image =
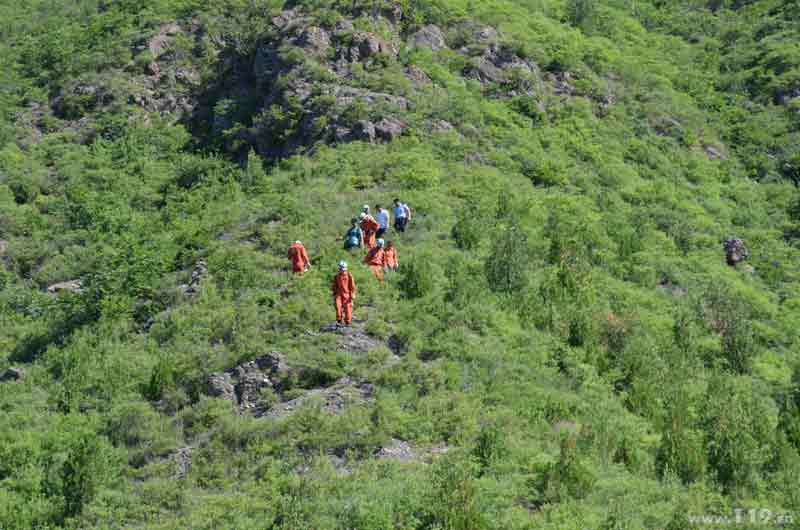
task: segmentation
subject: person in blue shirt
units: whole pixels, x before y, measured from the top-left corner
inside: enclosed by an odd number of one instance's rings
[[[351,227],[345,235],[344,238],[344,248],[347,250],[351,250],[364,247],[364,236],[359,224],[359,219],[353,218],[351,221]]]
[[[407,204],[401,202],[398,198],[394,198],[394,207],[395,227],[398,232],[405,232],[407,225],[411,218],[411,211]]]
[[[375,220],[377,221],[380,227],[376,234],[376,238],[382,238],[386,232],[389,228],[390,220],[390,215],[389,211],[385,209],[379,204],[375,206],[376,210]]]

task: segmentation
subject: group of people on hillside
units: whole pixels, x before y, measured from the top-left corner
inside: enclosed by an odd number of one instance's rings
[[[385,242],[384,237],[390,226],[390,213],[379,205],[375,205],[375,216],[371,215],[369,205],[364,205],[359,216],[351,219],[351,227],[344,236],[344,248],[352,253],[363,248],[368,250],[363,260],[380,282],[384,281],[384,271],[396,271],[399,266],[397,249],[393,241]],[[338,272],[334,279],[331,287],[336,311],[337,324],[348,326],[352,323],[353,304],[356,294],[356,284],[346,262],[343,260],[338,262]],[[310,269],[311,265],[307,252],[301,241],[296,241],[289,247],[288,256],[294,273],[302,274]],[[411,218],[411,209],[397,198],[393,200],[394,227],[397,232],[404,233]]]

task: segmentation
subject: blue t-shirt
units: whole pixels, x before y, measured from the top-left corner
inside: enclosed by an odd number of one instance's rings
[[[409,209],[407,205],[403,203],[401,203],[394,207],[394,212],[395,218],[407,218]]]
[[[375,218],[378,223],[382,229],[387,229],[389,226],[390,220],[388,211],[384,209],[381,209],[377,211]]]

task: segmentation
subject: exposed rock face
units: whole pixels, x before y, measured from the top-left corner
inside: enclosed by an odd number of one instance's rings
[[[232,381],[231,375],[227,373],[223,373],[221,374],[213,374],[209,376],[207,386],[207,391],[210,396],[222,398],[232,402],[236,402],[234,387]]]
[[[448,452],[451,448],[446,445],[440,445],[426,448],[415,447],[403,440],[392,438],[388,444],[378,449],[375,453],[375,458],[379,460],[390,460],[404,463],[429,462],[438,456]]]
[[[431,83],[430,77],[421,69],[414,65],[410,65],[405,71],[407,78],[413,82],[416,86],[422,86]]]
[[[323,410],[331,414],[339,415],[349,406],[363,404],[374,399],[375,388],[371,383],[363,382],[358,382],[348,377],[343,377],[329,387],[312,389],[301,397],[276,405],[270,409],[267,415],[271,417],[282,417],[293,413],[310,400],[321,399]]]
[[[80,279],[76,279],[68,281],[61,282],[51,285],[47,287],[47,292],[53,294],[61,292],[68,292],[77,293],[81,292],[82,287],[82,283]]]
[[[407,124],[402,121],[392,117],[384,118],[375,124],[375,129],[376,137],[386,142],[390,142],[399,137],[408,126]]]
[[[198,260],[195,267],[192,272],[189,284],[184,286],[184,293],[188,296],[193,296],[198,294],[201,283],[208,273],[206,262],[203,260]]]
[[[725,240],[723,245],[726,256],[726,260],[729,266],[735,266],[749,257],[749,252],[742,240],[738,238],[730,238]]]
[[[396,58],[399,52],[397,46],[393,43],[384,39],[373,33],[367,32],[355,32],[352,37],[352,45],[346,52],[346,57],[352,62],[362,62],[373,58],[379,54],[382,54],[392,59]]]
[[[429,48],[435,52],[447,47],[445,37],[441,29],[435,25],[426,25],[410,37],[409,44],[412,48]]]
[[[800,98],[800,87],[796,87],[779,91],[776,96],[777,103],[783,105],[788,105],[794,101],[795,99]]]
[[[541,90],[539,86],[540,70],[534,62],[521,58],[510,48],[492,41],[485,49],[482,55],[472,59],[470,64],[465,68],[463,73],[466,77],[475,79],[485,85],[492,84],[506,86],[514,81],[514,73],[526,75],[530,78],[525,86],[511,88],[532,94]]]
[[[473,31],[473,39],[478,42],[493,42],[499,38],[499,33],[494,27],[490,26],[483,26]]]
[[[724,160],[727,158],[724,152],[720,148],[707,144],[703,144],[703,150],[710,159],[715,160]]]
[[[154,59],[160,58],[169,48],[171,42],[175,36],[181,33],[181,29],[176,23],[170,23],[161,27],[156,35],[148,41],[147,46],[148,49]]]
[[[271,352],[252,361],[244,363],[222,373],[216,373],[209,376],[207,384],[207,393],[212,396],[222,398],[232,402],[240,412],[252,411],[257,412],[262,412],[261,394],[263,390],[274,388],[270,376],[274,373],[276,378],[287,377],[291,373],[279,353]]]
[[[327,31],[317,26],[310,26],[302,32],[295,42],[299,46],[313,55],[318,56],[323,56],[330,48],[331,44],[330,37]]]
[[[0,377],[0,382],[15,381],[22,381],[25,376],[25,371],[23,368],[11,367],[4,371]]]
[[[0,255],[4,255],[7,252],[9,245],[8,241],[4,240],[0,240]]]
[[[180,480],[185,478],[191,466],[193,447],[185,447],[180,449],[179,449],[174,453],[173,457],[176,466],[175,479]]]

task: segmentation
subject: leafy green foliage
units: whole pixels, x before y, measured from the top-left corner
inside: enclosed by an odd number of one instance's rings
[[[0,369],[24,367],[23,379],[0,382],[0,476],[0,528],[355,528],[372,529],[689,528],[688,514],[758,505],[777,513],[800,507],[800,406],[797,369],[800,344],[800,305],[797,3],[785,0],[691,2],[554,0],[295,0],[0,1]],[[388,205],[395,195],[410,203],[415,215],[406,233],[388,232],[399,250],[400,270],[379,284],[338,239],[362,203]],[[212,392],[209,378],[276,350],[284,362],[257,393],[258,415]],[[352,331],[322,332],[334,317],[329,285],[339,259],[347,260],[359,286]],[[328,143],[331,122],[344,127],[389,116],[409,125],[395,141]],[[363,30],[397,44],[399,52],[349,64],[345,56]],[[449,48],[435,51],[407,46],[413,33],[431,23],[441,27]],[[318,57],[306,52],[296,31],[310,24],[325,29],[333,45]],[[297,238],[307,245],[313,268],[301,277],[289,274],[285,249]],[[720,242],[733,235],[746,241],[751,256],[737,267],[727,267]],[[482,82],[465,75],[491,59],[503,65],[498,82]],[[372,94],[362,99],[337,92],[342,67],[348,84]],[[275,17],[293,6],[304,18],[279,30]],[[308,97],[277,97],[276,89],[299,85]],[[408,105],[374,104],[380,93],[404,97]],[[284,67],[273,82],[254,64]],[[248,389],[232,381],[233,396]]]

